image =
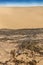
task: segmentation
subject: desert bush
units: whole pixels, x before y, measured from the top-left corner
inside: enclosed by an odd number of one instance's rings
[[[37,64],[36,60],[33,60],[28,62],[30,63],[28,64],[32,65],[36,65]]]

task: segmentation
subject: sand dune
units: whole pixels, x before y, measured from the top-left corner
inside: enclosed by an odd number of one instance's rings
[[[40,28],[41,27],[42,29],[43,25],[43,7],[26,7],[28,8],[24,7],[25,8],[21,7],[22,8],[18,7],[20,8],[14,7],[0,7],[0,28],[15,28],[13,29],[22,28],[38,28],[36,27]]]

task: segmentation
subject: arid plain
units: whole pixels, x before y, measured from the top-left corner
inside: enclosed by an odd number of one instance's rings
[[[22,8],[18,7],[0,7],[0,28],[6,28],[15,29],[28,28],[43,28],[43,7],[20,7]]]
[[[43,7],[20,7],[22,8],[18,7],[0,7],[0,65],[43,65]]]

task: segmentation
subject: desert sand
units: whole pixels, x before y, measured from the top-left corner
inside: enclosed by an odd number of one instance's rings
[[[0,28],[9,28],[16,29],[20,28],[18,29],[23,28],[43,28],[43,7],[20,7],[22,8],[18,7],[0,7]]]
[[[18,7],[0,7],[0,65],[43,65],[43,7],[20,7],[22,8]],[[38,49],[36,48],[40,49],[38,51],[40,52],[34,51],[33,52],[34,49],[34,48]],[[32,59],[37,61],[36,63],[34,60],[34,64],[32,60]],[[29,63],[31,60],[33,64],[29,64]],[[29,50],[32,48],[33,50]],[[39,59],[40,61],[38,64]],[[30,27],[31,29],[32,30],[29,29]],[[41,49],[42,53],[40,51]],[[13,30],[16,29],[18,30]],[[36,29],[37,28],[39,29]],[[31,43],[33,44],[30,44]]]
[[[16,29],[18,30],[10,29],[0,29],[0,65],[43,65],[43,28],[39,28],[35,29]],[[30,60],[32,63],[36,63],[34,64],[29,64]],[[34,62],[32,61],[35,60]]]

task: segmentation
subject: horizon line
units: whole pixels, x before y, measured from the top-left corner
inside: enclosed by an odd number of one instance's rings
[[[32,7],[39,6],[43,6],[43,3],[2,3],[1,2],[0,7]]]
[[[21,29],[43,29],[43,27],[41,28],[16,28],[18,29],[12,28],[0,28],[0,29],[4,29],[2,30],[7,29],[12,29],[16,30]]]

